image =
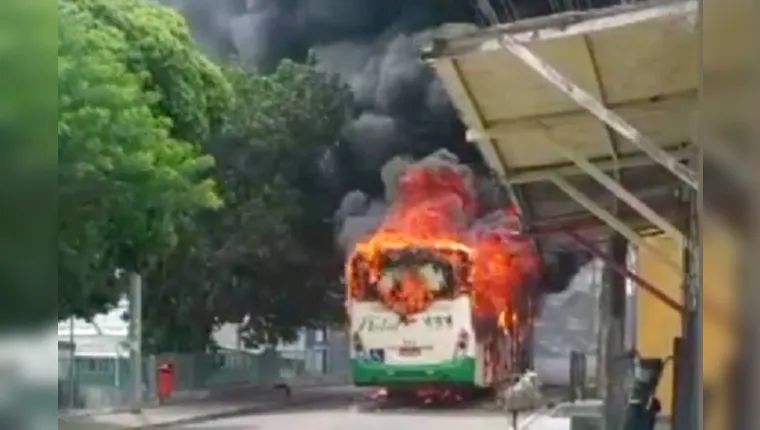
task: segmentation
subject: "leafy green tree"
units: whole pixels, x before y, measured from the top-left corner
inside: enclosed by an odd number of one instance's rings
[[[192,38],[186,22],[177,12],[156,2],[140,0],[62,0],[90,13],[98,24],[117,29],[129,47],[128,54],[124,59],[129,70],[139,75],[145,88],[157,95],[152,104],[155,114],[171,119],[171,135],[178,139],[199,144],[203,142],[221,126],[232,98],[231,88],[222,70],[204,55]]]
[[[145,310],[146,348],[157,350],[196,351],[208,348],[211,331],[222,323],[246,321],[245,332],[253,343],[292,337],[298,327],[321,324],[339,310],[338,260],[332,259],[327,206],[305,186],[314,181],[304,173],[318,149],[335,142],[351,104],[350,92],[335,79],[317,72],[311,65],[284,62],[270,75],[251,74],[237,68],[223,69],[209,61],[196,47],[182,18],[158,4],[139,0],[59,0],[59,238],[58,243],[59,319],[71,314],[90,315],[105,308],[124,291],[115,284],[115,268],[138,269],[146,275]]]
[[[154,327],[151,348],[180,351],[205,349],[212,329],[222,323],[246,321],[243,334],[252,344],[292,338],[299,327],[321,324],[335,316],[340,308],[337,263],[331,257],[332,242],[328,239],[321,249],[312,248],[304,238],[307,228],[331,230],[329,223],[314,227],[307,220],[324,218],[323,214],[313,213],[311,203],[321,197],[305,195],[301,186],[304,182],[303,171],[310,154],[336,140],[351,105],[350,92],[335,79],[321,74],[310,65],[285,61],[270,75],[250,74],[232,67],[227,72],[236,95],[223,132],[207,142],[207,149],[216,159],[216,177],[224,203],[224,210],[206,213],[201,217],[194,233],[153,276],[151,281],[164,287],[149,290],[151,306],[144,310],[150,327]]]
[[[179,235],[199,209],[219,207],[220,202],[208,173],[214,159],[201,153],[197,140],[208,134],[210,125],[219,120],[210,113],[213,96],[228,93],[229,87],[220,72],[191,50],[191,44],[179,18],[168,10],[137,1],[121,0],[61,0],[58,4],[58,85],[59,89],[58,142],[58,303],[59,319],[74,314],[87,316],[102,310],[118,298],[122,290],[115,285],[116,269],[143,270],[160,261],[175,247]],[[182,70],[195,68],[196,81],[186,77],[193,73],[178,73],[177,82],[168,84],[152,73],[161,53],[171,65],[170,58],[185,59]],[[178,134],[178,124],[192,115],[202,124]],[[143,45],[136,44],[132,36],[140,30],[145,31]],[[215,71],[219,77],[216,88],[211,84]],[[170,79],[164,71],[160,78]]]

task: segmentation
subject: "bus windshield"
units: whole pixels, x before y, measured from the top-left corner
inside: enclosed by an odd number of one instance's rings
[[[404,249],[382,252],[379,263],[374,267],[369,267],[366,261],[360,256],[355,256],[353,263],[354,274],[352,282],[358,283],[351,288],[353,299],[363,301],[378,301],[381,294],[387,294],[395,290],[411,286],[424,289],[432,293],[435,299],[450,299],[466,291],[467,278],[466,264],[462,264],[459,258],[450,258],[445,251],[418,249]]]

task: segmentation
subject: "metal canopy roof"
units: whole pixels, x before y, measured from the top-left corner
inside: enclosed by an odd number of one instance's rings
[[[527,226],[535,232],[537,224],[558,226],[568,234],[550,236],[542,245],[554,245],[558,237],[569,237],[561,246],[575,243],[608,261],[615,259],[600,251],[588,240],[604,230],[613,229],[634,244],[647,249],[684,281],[683,306],[673,305],[684,316],[683,333],[686,354],[697,356],[701,348],[702,293],[700,223],[702,216],[696,206],[705,186],[695,167],[686,162],[730,143],[706,119],[722,127],[747,105],[737,103],[737,92],[724,89],[746,78],[748,49],[736,49],[753,40],[746,31],[731,37],[736,19],[753,11],[729,6],[725,1],[703,0],[702,27],[697,29],[698,3],[694,0],[680,0],[561,15],[497,26],[461,37],[436,39],[425,55],[436,71],[490,166],[505,179],[524,215]],[[656,226],[685,249],[682,261],[641,239],[644,226]],[[681,386],[684,396],[684,424],[695,423],[700,407],[688,377]],[[593,226],[584,230],[585,236],[578,235],[576,213],[590,212]],[[693,144],[698,99],[701,104],[699,148]],[[638,284],[669,304],[669,297],[655,287],[637,279]],[[493,22],[496,18],[487,1],[480,1],[481,12]],[[707,79],[712,94],[698,94],[698,87]],[[703,370],[686,363],[690,376]],[[743,163],[726,158],[730,170]],[[727,103],[741,105],[725,114]],[[634,211],[621,211],[621,201]],[[703,34],[712,36],[700,43]]]
[[[424,54],[442,81],[489,165],[512,186],[530,225],[559,225],[574,220],[588,219],[589,202],[609,211],[619,199],[632,202],[619,192],[612,193],[609,182],[586,176],[590,164],[624,187],[635,200],[634,213],[627,217],[624,210],[616,211],[617,218],[627,218],[624,223],[638,227],[650,225],[653,213],[659,217],[658,227],[680,236],[672,224],[679,216],[678,190],[683,187],[679,178],[660,166],[635,138],[625,138],[611,128],[620,123],[670,155],[660,159],[684,160],[692,154],[690,145],[697,102],[698,65],[698,38],[695,26],[697,7],[696,1],[672,2],[618,7],[595,11],[570,13],[506,24],[458,37],[436,39]],[[600,115],[572,98],[573,83],[602,109],[620,117],[618,123],[600,120]],[[535,56],[544,61],[565,79],[554,83],[528,64]],[[534,57],[522,58],[507,47],[510,43],[528,48]],[[604,226],[597,209],[591,211],[596,215],[587,226]],[[639,217],[643,209],[649,216]]]
[[[545,28],[518,32],[512,36],[555,67],[568,78],[603,101],[645,134],[663,145],[677,145],[689,140],[692,111],[696,101],[697,69],[697,42],[692,24],[685,20],[694,14],[694,3],[679,4],[582,21],[562,28]],[[567,160],[554,150],[549,141],[559,141],[587,158],[612,157],[614,150],[624,155],[639,152],[633,145],[611,135],[602,123],[515,57],[504,51],[492,37],[483,36],[479,38],[450,41],[441,47],[433,64],[460,110],[464,120],[475,131],[481,122],[496,141],[496,152],[513,171],[566,164]],[[511,26],[507,25],[498,30],[508,32]]]

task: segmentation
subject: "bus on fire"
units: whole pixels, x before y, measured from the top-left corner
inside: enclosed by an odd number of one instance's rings
[[[512,207],[485,210],[473,185],[472,173],[443,154],[433,155],[406,167],[396,182],[396,196],[378,229],[354,246],[345,265],[346,304],[349,321],[353,380],[356,385],[385,387],[390,392],[449,391],[448,387],[479,389],[498,388],[520,371],[517,357],[522,357],[525,330],[531,326],[523,301],[538,277],[541,261],[532,242],[521,233],[519,217]],[[448,390],[437,390],[444,385]]]
[[[347,302],[351,340],[351,358],[353,381],[356,386],[376,386],[385,388],[392,392],[405,392],[431,386],[454,387],[469,389],[492,389],[507,381],[521,370],[516,368],[522,355],[521,329],[517,312],[503,311],[498,315],[481,314],[474,311],[472,290],[465,287],[468,275],[465,264],[459,267],[451,261],[460,261],[466,254],[454,249],[418,249],[405,247],[397,249],[382,249],[380,276],[375,279],[367,268],[364,254],[360,251],[354,253],[347,267],[347,282],[349,286],[349,298]],[[394,292],[420,302],[400,305],[386,298],[392,297]],[[416,312],[404,312],[403,306],[412,306]],[[425,303],[425,297],[431,298]]]

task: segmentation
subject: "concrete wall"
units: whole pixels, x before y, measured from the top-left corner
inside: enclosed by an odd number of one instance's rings
[[[722,393],[725,389],[726,373],[734,353],[735,342],[732,322],[735,306],[734,294],[737,283],[738,256],[734,240],[723,226],[713,224],[705,228],[703,248],[704,262],[703,273],[705,302],[703,375],[706,385],[715,384],[715,397],[726,398]],[[671,354],[674,337],[679,336],[681,329],[681,318],[679,314],[651,294],[641,291],[638,295],[638,329],[637,344],[640,351],[646,355],[666,356]],[[638,258],[638,274],[676,301],[683,303],[682,276],[663,263],[661,258],[650,251],[641,249]],[[675,261],[681,262],[681,245],[666,237],[658,236],[648,239],[651,244],[670,256]],[[658,394],[663,402],[665,413],[672,411],[673,367],[667,370],[661,383]],[[722,430],[728,427],[721,424],[725,413],[725,405],[715,405],[711,418],[705,424],[708,429]]]

